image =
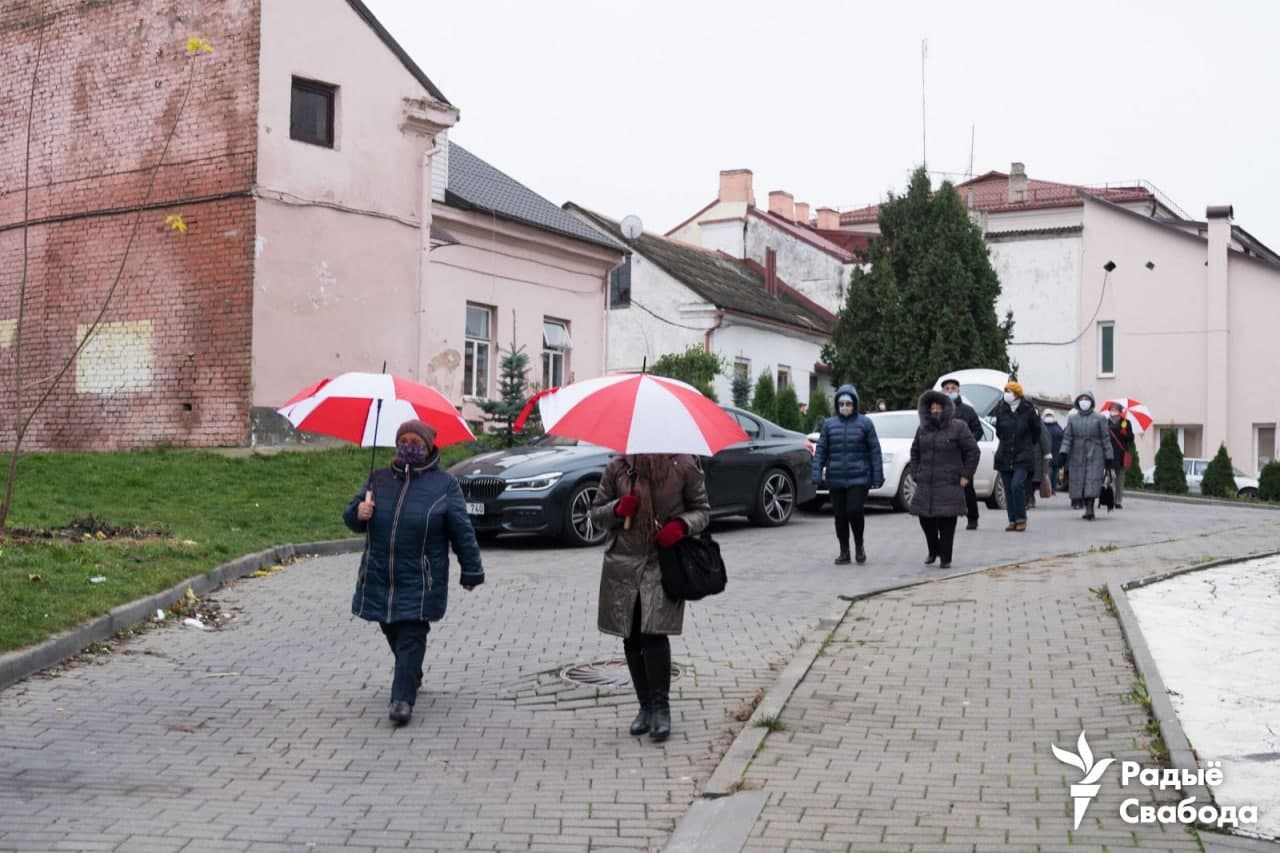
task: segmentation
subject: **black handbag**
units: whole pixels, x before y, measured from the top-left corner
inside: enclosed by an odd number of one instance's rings
[[[1099,506],[1107,508],[1109,512],[1113,510],[1115,505],[1115,501],[1112,470],[1108,468],[1104,476],[1104,483],[1101,489],[1098,501]]]
[[[659,562],[663,589],[668,598],[675,600],[696,600],[722,592],[726,588],[727,576],[719,546],[707,531],[695,536],[687,536],[669,548],[659,549]]]

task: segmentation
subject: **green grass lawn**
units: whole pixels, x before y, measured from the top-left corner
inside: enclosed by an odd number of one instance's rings
[[[92,516],[109,525],[161,529],[165,535],[144,538],[32,539],[11,535],[0,539],[0,653],[29,645],[106,613],[115,606],[155,593],[237,557],[281,544],[349,537],[340,513],[366,478],[371,453],[351,446],[321,451],[298,451],[235,458],[204,451],[164,450],[124,453],[63,453],[22,456],[8,523],[10,529],[65,528],[74,521]],[[473,452],[459,445],[441,451],[444,468]],[[378,452],[378,465],[387,464],[390,450]],[[89,583],[94,576],[105,576],[106,582]],[[7,465],[7,457],[0,454],[0,471]]]

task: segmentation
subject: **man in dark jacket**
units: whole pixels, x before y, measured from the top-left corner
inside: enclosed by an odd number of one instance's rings
[[[995,470],[1001,474],[1005,491],[1006,507],[1009,521],[1005,531],[1025,531],[1027,523],[1027,504],[1026,489],[1040,451],[1041,422],[1032,403],[1024,398],[1022,386],[1014,380],[1005,385],[1002,402],[995,409],[995,428],[999,442],[994,461]]]
[[[1051,443],[1050,470],[1051,484],[1055,492],[1060,490],[1059,477],[1059,457],[1063,436],[1063,428],[1056,421],[1056,417],[1053,412],[1045,411],[1042,418],[1045,429],[1049,435]]]
[[[840,551],[834,563],[841,566],[850,563],[849,534],[852,527],[856,563],[863,564],[867,558],[863,543],[864,525],[864,506],[869,491],[880,488],[884,482],[881,450],[874,424],[869,417],[859,413],[858,396],[853,386],[847,383],[838,389],[835,396],[837,414],[823,422],[812,462],[812,476],[815,483],[826,482],[829,487]]]
[[[953,378],[943,379],[941,388],[954,404],[955,412],[954,417],[964,423],[976,442],[981,442],[984,436],[979,416],[971,406],[961,400],[959,381]],[[976,530],[978,526],[979,513],[977,500],[972,478],[969,478],[964,489],[967,520],[966,530]]]

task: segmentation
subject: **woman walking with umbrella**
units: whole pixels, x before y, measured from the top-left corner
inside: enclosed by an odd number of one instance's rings
[[[352,531],[367,534],[352,604],[353,615],[378,623],[396,662],[390,698],[389,718],[399,725],[409,722],[423,675],[422,668],[430,623],[444,617],[446,611],[450,544],[462,563],[461,584],[468,592],[485,581],[481,555],[457,479],[440,469],[435,429],[419,419],[402,422],[395,434],[396,454],[390,466],[372,472],[366,485],[351,499],[342,516]]]
[[[910,505],[910,513],[917,516],[925,537],[928,550],[927,566],[939,560],[941,569],[950,569],[957,517],[966,513],[966,491],[978,466],[980,453],[977,443],[964,421],[955,418],[955,404],[948,394],[930,390],[921,395],[918,405],[919,425],[910,449],[911,472],[916,487]]]
[[[1091,521],[1095,519],[1094,507],[1102,489],[1106,470],[1113,457],[1108,419],[1094,410],[1096,401],[1092,392],[1086,391],[1077,396],[1063,436],[1059,460],[1061,465],[1069,467],[1069,493],[1073,502],[1082,502],[1085,512],[1082,518]]]
[[[657,549],[671,547],[683,537],[701,532],[709,522],[709,506],[703,474],[694,456],[647,453],[615,457],[607,466],[590,513],[595,526],[608,530],[599,594],[598,625],[601,632],[622,637],[625,656],[640,708],[629,730],[634,737],[649,733],[652,739],[663,742],[671,733],[671,720],[669,698],[671,666],[670,636],[682,632],[684,602],[669,599],[663,590]]]

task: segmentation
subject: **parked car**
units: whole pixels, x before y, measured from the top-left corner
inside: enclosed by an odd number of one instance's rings
[[[959,384],[962,399],[971,406],[980,417],[989,416],[1002,398],[1003,390],[1009,378],[1007,373],[995,370],[976,368],[954,371],[944,374],[935,382],[934,389],[940,391],[944,379],[955,378]]]
[[[919,424],[919,416],[916,410],[899,410],[886,412],[873,412],[868,415],[874,423],[881,447],[885,482],[881,488],[871,491],[867,497],[872,500],[889,501],[898,510],[907,511],[916,485],[909,472],[910,448]],[[993,470],[997,441],[993,427],[984,420],[982,424],[984,437],[979,443],[981,455],[974,481],[975,494],[993,508],[1002,509],[1005,505],[1005,495],[1002,480]],[[804,509],[819,509],[830,498],[826,488],[818,488],[814,500],[804,505]],[[820,433],[815,432],[808,435],[811,454],[815,452]]]
[[[592,525],[589,510],[604,470],[615,451],[572,439],[546,435],[520,447],[473,456],[448,469],[459,480],[476,534],[484,540],[505,532],[553,535],[570,545],[584,546],[602,543],[607,532]],[[776,526],[788,523],[797,504],[812,499],[811,456],[803,434],[786,430],[752,413],[729,406],[720,407],[748,434],[748,440],[728,447],[702,461],[713,517],[745,515],[758,526]]]
[[[1183,457],[1183,467],[1189,492],[1193,494],[1201,494],[1201,483],[1205,469],[1211,460],[1205,459]],[[1257,479],[1248,476],[1238,469],[1233,467],[1233,474],[1237,489],[1237,497],[1253,500],[1257,498],[1259,484]],[[1143,470],[1144,484],[1150,486],[1154,484],[1154,473],[1155,469],[1154,465]]]

